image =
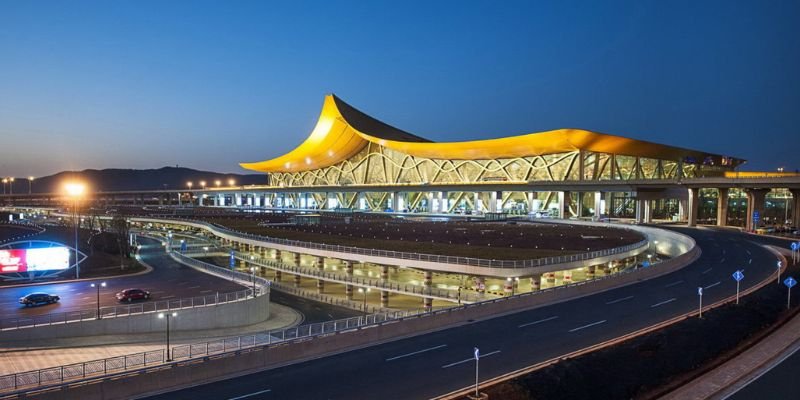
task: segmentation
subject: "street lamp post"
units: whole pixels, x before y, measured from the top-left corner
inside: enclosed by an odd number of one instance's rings
[[[158,318],[162,319],[166,319],[166,362],[172,362],[172,355],[170,349],[170,318],[177,317],[177,312],[167,313],[159,313]]]
[[[100,288],[102,287],[106,287],[106,282],[102,282],[98,284],[92,283],[91,286],[92,287],[96,288],[96,319],[101,319],[100,308]]]
[[[199,183],[203,190],[205,190],[206,185],[206,181],[200,181]]]
[[[29,194],[33,193],[32,192],[32,182],[33,182],[35,178],[33,176],[29,176],[28,178],[29,186]]]
[[[250,268],[252,280],[252,288],[253,296],[255,299],[256,295],[256,289],[255,276],[255,272],[256,268],[254,267],[252,267]]]
[[[234,186],[235,184],[235,180],[233,179],[229,179],[228,181],[228,185],[230,186]]]
[[[2,179],[3,187],[3,193],[5,196],[6,192],[6,185],[8,181],[7,177]]]
[[[74,225],[75,257],[76,275],[76,279],[80,278],[79,271],[80,273],[78,259],[79,255],[78,244],[78,229],[79,219],[78,210],[79,198],[84,193],[85,187],[83,184],[77,183],[68,183],[66,186],[67,194],[74,199],[73,205]]]
[[[9,180],[9,188],[10,192],[9,193],[13,195],[13,184],[15,180],[15,178],[14,177],[10,177]]]
[[[359,292],[364,294],[363,299],[363,310],[365,315],[367,315],[367,293],[371,290],[368,288],[359,288]]]

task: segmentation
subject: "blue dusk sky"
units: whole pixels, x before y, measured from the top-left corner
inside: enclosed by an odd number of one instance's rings
[[[313,128],[325,94],[334,93],[353,106],[396,127],[436,141],[490,138],[569,127],[588,129],[748,159],[745,170],[799,169],[800,115],[800,1],[477,1],[335,1],[315,2],[293,1],[42,1],[0,0],[0,176],[41,176],[68,169],[101,168],[154,168],[177,165],[222,172],[243,172],[237,162],[268,159],[283,154],[301,142]]]

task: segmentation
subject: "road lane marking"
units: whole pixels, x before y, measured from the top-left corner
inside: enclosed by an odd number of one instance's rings
[[[752,255],[751,254],[750,250],[745,250],[748,255]]]
[[[719,281],[717,282],[712,284],[708,286],[704,287],[704,289],[708,289],[716,286],[720,284],[721,282]]]
[[[674,286],[684,283],[684,281],[682,280],[681,280],[665,285],[664,288],[668,288]]]
[[[602,324],[608,321],[606,320],[603,320],[585,325],[580,327],[574,328],[568,331],[570,333],[571,333],[584,329],[601,324]]]
[[[473,356],[472,358],[470,358],[459,361],[449,364],[442,366],[443,369],[448,368],[475,360]],[[501,352],[500,350],[496,350],[485,354],[480,354],[479,358],[481,359]]]
[[[725,262],[726,259],[724,258],[722,258],[720,262],[721,264]]]
[[[748,264],[752,264],[752,258],[750,259],[749,260]]]
[[[257,395],[271,392],[271,389],[268,389],[260,391],[244,395],[228,399],[229,400],[237,400],[246,398]]]
[[[653,308],[670,303],[676,300],[676,298],[672,298],[652,305],[651,304],[650,308]]]
[[[446,347],[448,345],[444,344],[442,345],[441,345],[424,349],[410,353],[405,354],[389,358],[386,359],[387,362],[419,354],[430,351],[435,350]]]
[[[726,249],[723,249],[722,252],[723,255],[726,255]]]
[[[529,326],[534,325],[545,322],[553,320],[558,318],[558,316],[554,316],[536,321],[531,322],[519,325],[518,328],[521,328]]]
[[[713,268],[709,268],[706,270],[701,272],[701,274],[707,274],[708,272],[712,271]]]
[[[199,285],[197,286],[188,287],[187,289],[197,289],[201,287]]]
[[[630,295],[632,296],[629,296],[613,300],[605,303],[607,305],[615,304],[620,302],[629,300],[633,298],[634,296]]]
[[[175,295],[171,295],[169,296],[163,296],[159,298],[161,299],[167,299],[176,297]]]

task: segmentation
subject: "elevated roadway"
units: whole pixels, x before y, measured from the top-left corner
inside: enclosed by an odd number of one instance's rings
[[[789,241],[755,236],[727,230],[671,228],[692,236],[703,250],[702,256],[688,267],[661,277],[571,301],[473,323],[358,350],[151,397],[155,399],[191,398],[196,399],[354,399],[388,399],[431,398],[474,384],[473,346],[481,348],[481,379],[488,379],[653,325],[698,308],[697,287],[704,287],[704,303],[709,304],[734,294],[737,287],[730,274],[742,268],[746,277],[742,284],[742,290],[776,274],[776,256],[758,244],[788,245]]]

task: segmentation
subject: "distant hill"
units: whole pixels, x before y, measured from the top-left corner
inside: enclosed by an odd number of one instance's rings
[[[221,181],[223,186],[227,186],[230,179],[236,180],[236,185],[267,184],[267,178],[265,174],[225,174],[180,167],[164,167],[157,169],[105,169],[101,170],[89,169],[81,171],[67,171],[48,176],[37,178],[33,181],[32,189],[33,193],[46,193],[63,191],[63,186],[66,181],[73,180],[79,180],[88,183],[93,191],[151,190],[156,189],[171,189],[186,188],[189,181],[193,182],[194,187],[200,187],[200,181],[205,181],[207,187],[214,187],[217,180]],[[14,193],[28,193],[28,178],[16,178],[14,185]]]

